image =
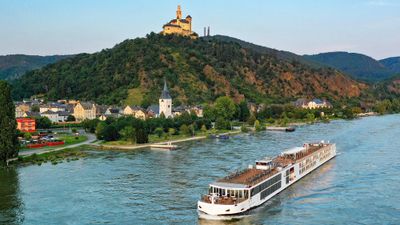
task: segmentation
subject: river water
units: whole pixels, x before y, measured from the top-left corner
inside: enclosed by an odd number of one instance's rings
[[[300,127],[294,133],[262,132],[252,136],[246,135],[239,135],[227,140],[205,140],[182,144],[183,148],[172,152],[141,150],[129,152],[94,152],[89,158],[53,165],[49,163],[39,166],[35,165],[5,170],[0,168],[0,224],[204,224],[400,224],[400,114],[347,121],[335,121],[328,124],[319,124]],[[322,140],[322,139],[337,143],[338,156],[323,166],[284,191],[262,206],[252,211],[249,215],[229,221],[211,221],[197,218],[196,203],[202,193],[206,192],[209,183],[238,169],[244,167],[265,156],[274,156],[280,153],[283,149],[300,145],[304,142]]]

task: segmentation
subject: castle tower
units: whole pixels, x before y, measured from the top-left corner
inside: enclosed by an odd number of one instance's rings
[[[181,7],[179,4],[176,12],[177,20],[183,19],[182,18],[182,14]]]
[[[168,90],[166,80],[164,76],[164,88],[161,94],[159,101],[159,114],[163,113],[166,118],[172,117],[172,99],[170,95]]]
[[[186,18],[186,20],[189,24],[189,32],[192,33],[192,18],[189,14]]]

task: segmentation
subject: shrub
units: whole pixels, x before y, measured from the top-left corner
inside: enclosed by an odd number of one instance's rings
[[[154,132],[160,139],[164,133],[164,129],[160,127],[159,127],[155,129]]]

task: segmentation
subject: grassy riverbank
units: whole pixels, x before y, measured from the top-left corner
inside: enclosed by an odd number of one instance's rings
[[[63,149],[63,150],[53,152],[49,152],[41,154],[35,154],[28,156],[24,157],[20,156],[19,155],[18,160],[11,162],[11,165],[30,165],[35,164],[40,166],[44,163],[51,163],[54,165],[67,161],[67,162],[72,161],[79,160],[79,159],[87,156],[89,154],[85,151],[89,149],[89,146],[79,146],[79,147]]]
[[[241,131],[223,130],[218,130],[212,129],[214,130],[202,131],[198,131],[192,136],[187,135],[183,134],[180,134],[168,136],[164,134],[164,135],[160,136],[153,134],[149,135],[149,143],[146,144],[159,144],[172,141],[183,141],[187,139],[190,140],[194,137],[201,137],[205,138],[209,136],[209,135],[227,133],[236,133]],[[129,141],[120,140],[118,141],[103,142],[100,144],[107,146],[107,145],[116,146],[122,146],[126,145],[131,146],[138,145],[136,146],[141,146],[141,144],[139,144],[133,143]]]

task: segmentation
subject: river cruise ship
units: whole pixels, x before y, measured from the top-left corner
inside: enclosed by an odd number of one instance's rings
[[[286,150],[274,158],[266,158],[262,160],[256,161],[255,165],[250,165],[247,169],[234,173],[215,182],[209,185],[209,189],[208,194],[202,196],[198,203],[197,208],[200,216],[225,216],[242,214],[253,208],[261,205],[288,187],[320,166],[336,156],[336,145],[331,143],[326,143],[322,141],[318,143],[307,143],[302,146]]]

